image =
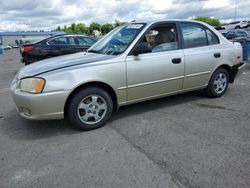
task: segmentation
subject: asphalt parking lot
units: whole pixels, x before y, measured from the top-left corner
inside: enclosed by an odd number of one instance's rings
[[[214,99],[208,99],[200,92],[194,92],[142,103],[121,108],[118,113],[114,114],[107,126],[97,130],[86,132],[81,132],[72,128],[66,121],[31,121],[21,118],[16,111],[8,89],[10,83],[18,69],[22,66],[19,55],[18,50],[11,50],[0,56],[0,187],[115,187],[151,187],[216,188],[250,188],[250,182],[250,63],[234,84],[229,87],[228,91],[222,98]]]

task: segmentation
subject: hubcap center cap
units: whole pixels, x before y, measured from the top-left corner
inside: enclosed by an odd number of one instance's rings
[[[88,109],[88,113],[96,114],[96,109],[97,111],[98,107],[97,105],[90,105]]]

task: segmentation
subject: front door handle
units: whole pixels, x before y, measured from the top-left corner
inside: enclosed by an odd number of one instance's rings
[[[181,58],[175,58],[173,59],[172,60],[173,65],[174,64],[178,64],[181,63]]]
[[[215,53],[214,56],[216,58],[220,58],[221,57],[221,53]]]

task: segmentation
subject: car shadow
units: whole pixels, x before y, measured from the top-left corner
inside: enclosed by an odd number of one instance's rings
[[[16,109],[12,109],[12,110],[5,114],[0,120],[0,130],[10,137],[10,138],[22,140],[32,140],[43,139],[60,135],[70,135],[77,134],[81,133],[80,130],[73,128],[68,121],[64,120],[55,120],[37,121],[33,121],[27,120],[23,118],[17,113]],[[150,111],[158,110],[162,108],[170,107],[184,103],[191,102],[204,98],[204,94],[199,91],[195,91],[197,92],[192,92],[168,97],[139,103],[127,106],[120,108],[118,112],[114,113],[111,118],[110,123],[114,121],[119,121],[127,117],[132,116]]]
[[[118,112],[114,113],[112,117],[111,121],[114,121],[125,118],[129,116],[132,116],[150,111],[154,111],[163,108],[174,106],[185,103],[189,102],[193,102],[204,98],[205,97],[206,97],[202,91],[195,91],[191,92],[170,96],[164,98],[156,99],[139,103],[134,104],[127,106],[121,107]]]

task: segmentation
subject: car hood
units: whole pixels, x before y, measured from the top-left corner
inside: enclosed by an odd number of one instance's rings
[[[78,65],[91,63],[99,61],[107,60],[115,57],[115,56],[103,54],[90,53],[86,52],[82,52],[73,54],[67,55],[65,55],[47,59],[40,61],[34,63],[24,67],[19,71],[18,75],[18,79],[24,78],[25,77],[29,77],[41,74],[47,72],[59,69]]]

